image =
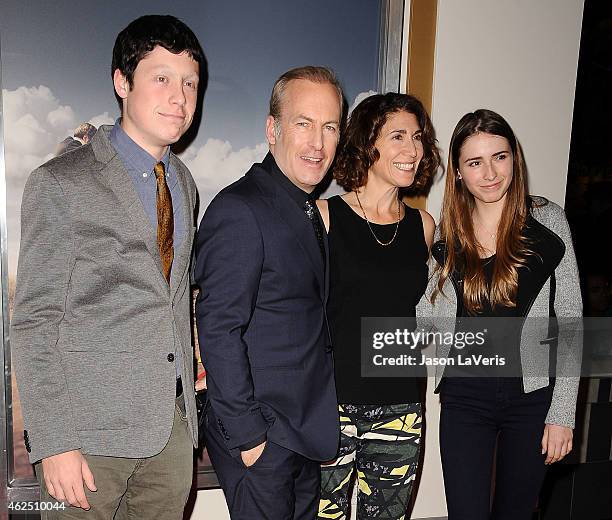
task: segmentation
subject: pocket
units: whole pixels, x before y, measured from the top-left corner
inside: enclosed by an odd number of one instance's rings
[[[263,462],[265,462],[264,458],[266,458],[266,456],[270,450],[271,446],[272,443],[268,440],[267,439],[264,448],[262,452],[256,461],[251,466],[247,466],[243,464],[244,465],[246,469],[257,468],[262,465]],[[240,456],[240,460],[242,461],[242,459]]]
[[[127,296],[127,288],[121,282],[127,279],[126,273],[133,269],[132,264],[127,263],[122,259],[114,248],[105,247],[95,254],[89,251],[81,251],[73,266],[70,279],[66,305],[68,314],[76,318],[87,317],[98,317],[102,315],[112,315],[112,311],[116,309],[117,301],[123,301]]]
[[[184,397],[184,393],[183,392],[175,401],[175,407],[179,416],[180,420],[183,422],[187,422],[186,410],[185,405]]]
[[[62,362],[74,415],[77,420],[77,430],[81,431],[94,430],[117,430],[130,428],[132,407],[131,380],[133,356],[130,352],[74,351],[67,351],[62,354]]]
[[[249,469],[258,467],[262,464],[263,460],[266,456],[269,451],[271,446],[271,442],[269,440],[265,440],[266,443],[262,452],[256,461],[251,466],[247,466],[244,462],[241,456],[240,452],[234,457],[239,465],[241,465],[244,469],[249,470]]]

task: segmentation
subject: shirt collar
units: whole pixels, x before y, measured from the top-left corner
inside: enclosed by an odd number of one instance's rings
[[[298,187],[289,180],[289,179],[278,166],[272,154],[268,152],[262,163],[263,168],[270,174],[275,181],[279,183],[282,187],[296,203],[299,207],[303,209],[304,205],[307,200],[313,200],[311,195]]]
[[[115,123],[110,132],[110,139],[113,146],[128,169],[135,173],[145,173],[150,174],[153,170],[158,161],[151,155],[134,141],[131,138],[120,125],[121,117]],[[161,160],[164,164],[167,180],[171,174],[169,164],[170,150],[169,146]]]

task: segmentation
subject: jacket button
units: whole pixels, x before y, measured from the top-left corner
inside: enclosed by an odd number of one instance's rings
[[[175,358],[175,357],[173,353],[169,353],[167,357],[168,362],[173,362]]]

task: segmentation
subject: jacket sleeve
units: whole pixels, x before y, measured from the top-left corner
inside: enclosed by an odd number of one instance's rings
[[[190,222],[193,226],[197,225],[198,216],[200,203],[199,194],[197,187],[190,172],[188,176],[189,183],[189,187],[191,194],[190,199],[191,203],[189,209],[191,211]],[[189,273],[189,282],[192,287],[195,285],[195,248],[192,243]]]
[[[435,260],[431,256],[428,262],[428,281],[426,289],[424,293],[421,297],[416,307],[417,327],[427,329],[431,328],[433,325],[432,321],[433,313],[433,305],[431,302],[431,296],[437,285],[437,276],[434,275],[435,265]]]
[[[559,323],[556,376],[551,405],[545,422],[574,428],[576,403],[578,391],[583,342],[582,331],[582,303],[577,263],[573,247],[570,229],[563,209],[549,201],[551,216],[549,223],[550,229],[558,235],[565,244],[565,253],[555,271],[556,289],[554,309]]]
[[[73,417],[65,376],[61,363],[61,355],[57,348],[60,327],[65,311],[65,304],[68,292],[72,260],[73,237],[69,204],[56,177],[42,167],[31,174],[26,184],[22,200],[21,239],[14,307],[10,332],[10,340],[25,425],[30,447],[30,461],[35,462],[45,457],[80,448],[80,444],[75,424],[79,417]]]
[[[195,280],[200,289],[196,307],[196,315],[199,343],[203,361],[207,374],[208,396],[218,424],[214,425],[225,439],[228,449],[234,449],[249,445],[256,439],[265,437],[268,425],[255,398],[249,360],[249,347],[243,337],[251,321],[256,304],[264,258],[262,236],[252,211],[240,197],[222,192],[209,206],[202,220],[196,241]]]

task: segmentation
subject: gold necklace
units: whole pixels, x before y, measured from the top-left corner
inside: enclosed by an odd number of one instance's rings
[[[476,222],[480,228],[481,230],[485,232],[485,234],[489,236],[489,239],[494,239],[497,235],[498,230],[498,226],[496,226],[494,232],[492,232],[485,227],[479,218],[474,215]]]
[[[372,235],[378,244],[382,246],[389,246],[395,239],[397,235],[399,227],[400,219],[400,201],[398,197],[397,201],[398,204],[397,209],[397,218],[396,227],[394,233],[392,237],[388,242],[384,242],[379,239],[372,228],[369,220],[362,205],[358,195],[357,191],[354,191],[360,208],[367,223],[369,229]]]
[[[496,242],[497,233],[498,229],[496,227],[495,232],[491,232],[491,231],[486,229],[480,220],[480,219],[475,217],[476,222],[479,228],[483,231],[485,235],[488,235],[488,240],[492,240]],[[481,249],[486,253],[495,254],[496,251],[484,246],[479,242],[478,244]]]

